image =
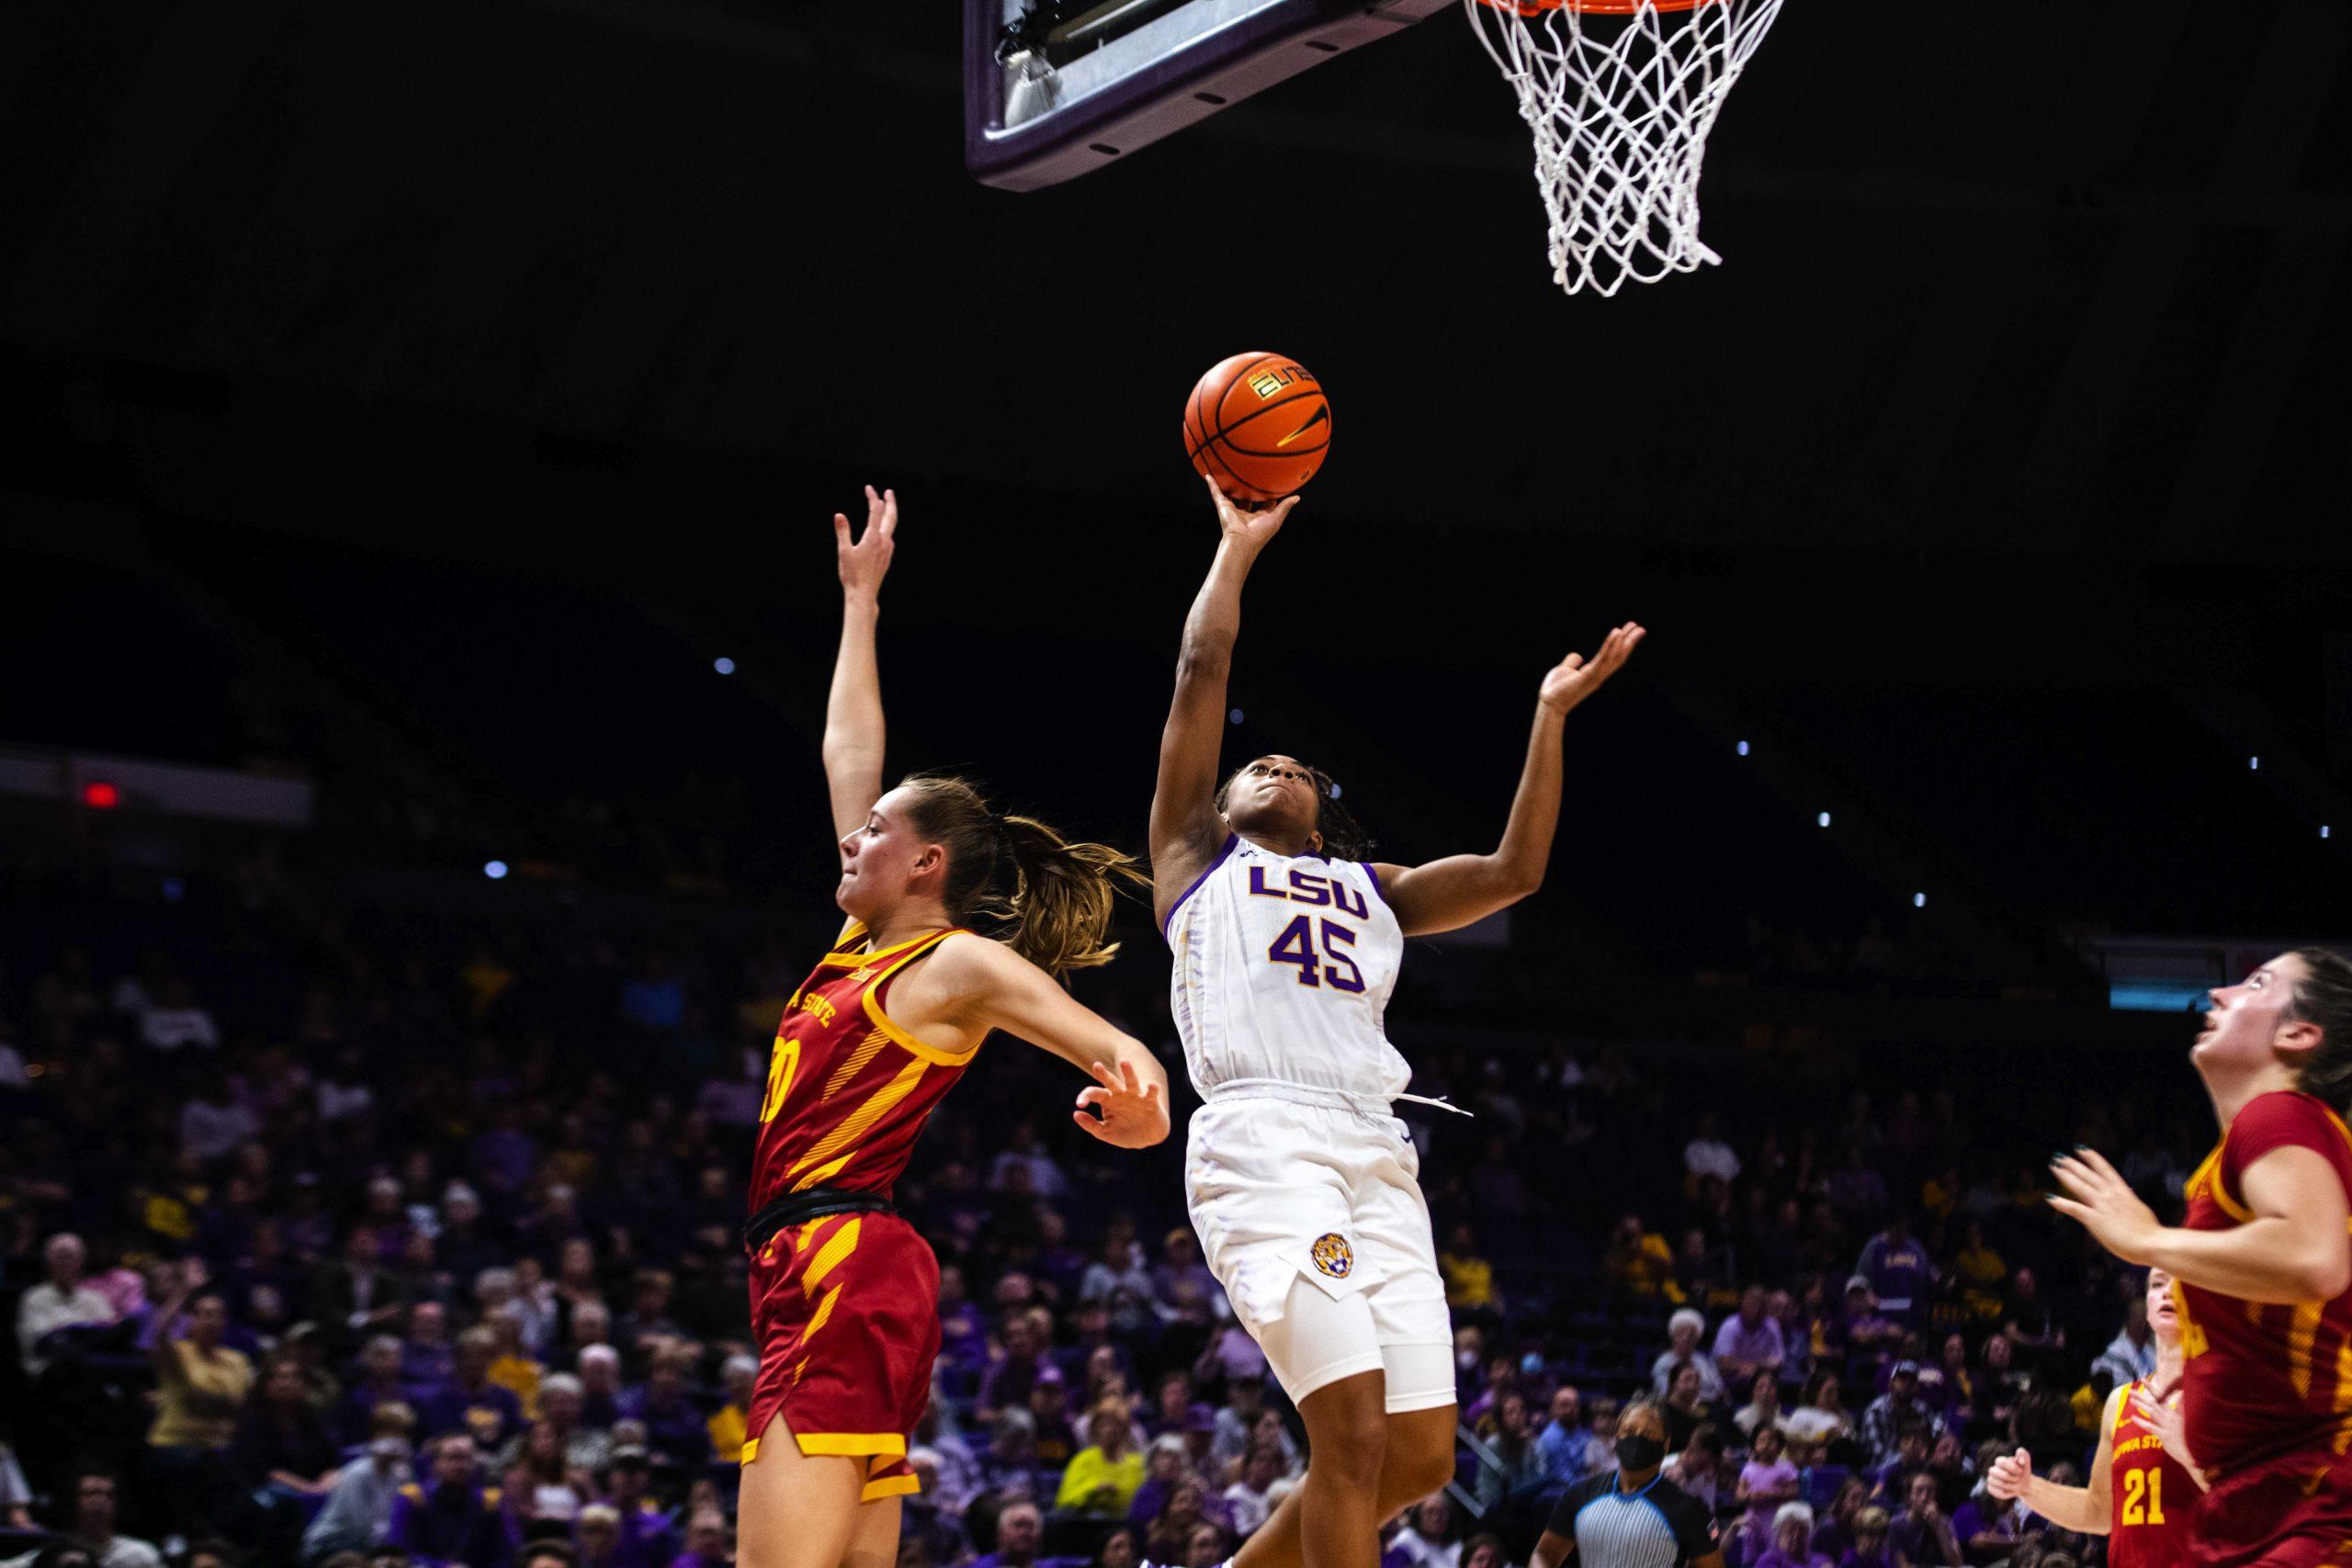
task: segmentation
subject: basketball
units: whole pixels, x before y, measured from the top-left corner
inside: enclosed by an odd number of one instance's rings
[[[1237,354],[1217,363],[1202,377],[1188,398],[1184,419],[1185,446],[1193,466],[1235,500],[1269,502],[1296,491],[1318,470],[1329,449],[1332,421],[1329,400],[1315,376],[1293,359],[1276,353]]]

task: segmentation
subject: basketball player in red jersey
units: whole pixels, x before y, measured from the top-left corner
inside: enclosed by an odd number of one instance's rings
[[[2102,1156],[2085,1149],[2053,1162],[2064,1195],[2050,1200],[2123,1260],[2165,1269],[2174,1279],[2185,1360],[2182,1416],[2186,1447],[2208,1488],[2193,1517],[2188,1561],[2203,1568],[2352,1566],[2352,1134],[2343,1117],[2352,1100],[2352,960],[2320,949],[2303,949],[2277,956],[2238,985],[2218,989],[2191,1054],[2223,1129],[2221,1142],[2188,1181],[2186,1224],[2164,1227]]]
[[[834,517],[845,620],[830,695],[823,750],[842,869],[836,901],[850,919],[840,939],[792,999],[776,1035],[755,1148],[750,1224],[752,1313],[762,1359],[749,1408],[739,1518],[741,1568],[893,1568],[902,1495],[919,1488],[905,1461],[908,1435],[925,1408],[939,1337],[936,1259],[923,1239],[891,1209],[890,1192],[931,1111],[999,1028],[1060,1055],[1095,1077],[1072,1114],[1091,1134],[1120,1147],[1148,1147],[1169,1134],[1165,1074],[1148,1050],[1070,998],[1055,976],[1112,956],[1102,941],[1117,880],[1142,881],[1126,856],[1098,845],[1068,842],[1041,821],[998,815],[962,780],[917,776],[883,790],[884,727],[875,649],[877,593],[894,550],[896,497],[869,490],[866,526],[854,542],[846,517]]]
[[[2063,1487],[2033,1475],[2030,1452],[2022,1449],[1994,1462],[1987,1489],[1997,1500],[2018,1500],[2064,1529],[2109,1536],[2108,1568],[2177,1568],[2186,1563],[2191,1514],[2203,1490],[2197,1476],[2165,1447],[2168,1426],[2177,1434],[2177,1387],[2183,1369],[2179,1318],[2172,1297],[2170,1277],[2160,1269],[2151,1269],[2146,1286],[2147,1316],[2158,1347],[2155,1374],[2114,1390],[2105,1406],[2087,1487]]]

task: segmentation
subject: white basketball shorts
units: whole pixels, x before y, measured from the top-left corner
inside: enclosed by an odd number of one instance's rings
[[[1418,1184],[1419,1155],[1403,1122],[1393,1117],[1291,1099],[1219,1094],[1191,1119],[1187,1156],[1188,1208],[1208,1264],[1295,1404],[1341,1378],[1377,1369],[1385,1372],[1385,1408],[1391,1415],[1454,1404],[1451,1325],[1427,1206]]]

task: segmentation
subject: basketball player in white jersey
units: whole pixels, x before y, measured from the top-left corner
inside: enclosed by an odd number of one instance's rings
[[[1205,1102],[1191,1121],[1187,1169],[1189,1207],[1207,1260],[1305,1420],[1312,1448],[1306,1479],[1239,1551],[1236,1568],[1374,1568],[1379,1521],[1452,1478],[1456,1419],[1451,1328],[1413,1143],[1391,1111],[1411,1074],[1382,1027],[1408,936],[1462,928],[1532,893],[1545,874],[1561,799],[1561,721],[1619,669],[1645,635],[1636,624],[1616,627],[1589,663],[1574,653],[1543,677],[1525,766],[1499,847],[1410,867],[1359,861],[1327,777],[1287,756],[1259,757],[1218,786],[1219,751],[1242,585],[1257,556],[1281,528],[1296,497],[1259,513],[1240,511],[1211,483],[1223,540],[1186,622],[1148,829],[1157,910],[1173,952],[1173,1007],[1193,1083]]]

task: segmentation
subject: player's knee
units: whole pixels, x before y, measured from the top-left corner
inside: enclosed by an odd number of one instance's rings
[[[1350,1422],[1341,1438],[1315,1449],[1311,1462],[1325,1472],[1335,1482],[1370,1500],[1377,1501],[1385,1463],[1386,1440],[1377,1420],[1360,1424]]]
[[[1453,1445],[1449,1434],[1416,1427],[1389,1434],[1384,1471],[1384,1506],[1401,1506],[1438,1492],[1454,1476],[1455,1460]]]
[[[1375,1498],[1380,1487],[1387,1454],[1388,1427],[1374,1380],[1349,1380],[1349,1383],[1366,1382],[1375,1385],[1369,1390],[1337,1384],[1309,1419],[1310,1471],[1327,1483]]]

